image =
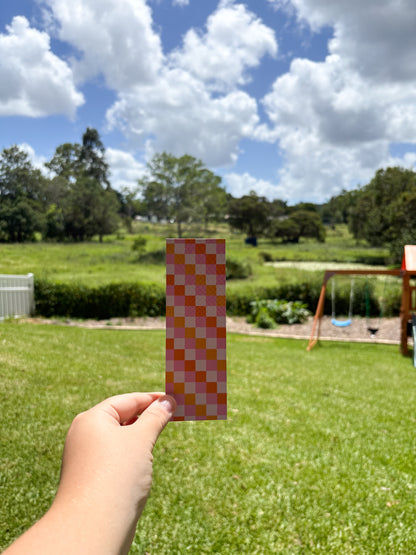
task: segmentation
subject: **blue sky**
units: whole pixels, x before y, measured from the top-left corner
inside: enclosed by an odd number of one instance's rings
[[[70,0],[16,0],[0,4],[0,148],[21,144],[39,167],[52,156],[56,147],[65,142],[80,142],[87,125],[97,128],[104,142],[114,187],[133,187],[153,154],[164,150],[178,156],[187,153],[201,159],[207,166],[222,177],[227,190],[237,197],[254,189],[260,194],[294,203],[301,201],[323,202],[343,190],[367,183],[378,168],[396,165],[414,168],[416,157],[416,3],[412,0],[273,0]]]

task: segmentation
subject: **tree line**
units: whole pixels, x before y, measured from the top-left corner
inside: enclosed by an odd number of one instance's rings
[[[109,168],[105,155],[105,148],[96,129],[87,128],[80,143],[65,143],[57,147],[52,158],[44,164],[48,174],[34,167],[27,152],[15,145],[0,152],[0,242],[22,242],[34,240],[37,233],[43,240],[66,241],[84,241],[96,236],[103,237],[116,231],[122,223],[131,231],[134,217],[142,216],[154,221],[175,223],[178,237],[182,236],[185,225],[200,224],[206,227],[212,222],[228,222],[233,228],[245,232],[249,237],[272,236],[287,241],[298,241],[301,236],[324,240],[325,233],[318,214],[303,209],[295,210],[282,201],[269,201],[253,192],[238,199],[227,193],[221,182],[221,178],[208,169],[201,161],[189,155],[175,157],[167,153],[156,154],[148,164],[146,173],[138,182],[136,190],[115,191],[111,186]]]
[[[15,145],[3,150],[0,156],[0,241],[5,242],[21,242],[33,240],[36,232],[41,233],[43,239],[83,241],[97,235],[102,239],[105,234],[112,233],[117,229],[120,206],[117,194],[111,187],[109,180],[109,168],[104,155],[104,147],[96,130],[87,128],[80,144],[67,143],[59,146],[51,160],[44,164],[53,176],[48,178],[39,169],[34,168],[27,153]]]
[[[378,170],[373,178],[368,184],[351,191],[344,191],[339,195],[332,197],[321,209],[321,213],[324,223],[331,225],[342,223],[347,224],[350,231],[357,241],[364,240],[369,246],[376,247],[388,246],[394,262],[400,262],[404,244],[416,244],[416,229],[414,225],[416,218],[416,173],[412,170],[399,167],[390,167]]]
[[[221,178],[212,172],[199,160],[189,155],[175,157],[167,153],[156,154],[148,164],[146,174],[139,179],[136,190],[116,191],[111,187],[109,166],[106,160],[105,148],[96,129],[87,128],[80,143],[66,143],[57,147],[53,156],[45,165],[48,175],[34,167],[25,151],[15,145],[0,152],[0,242],[21,242],[34,240],[36,232],[45,240],[66,241],[86,241],[97,235],[101,240],[104,236],[115,232],[123,222],[129,231],[135,216],[143,216],[154,221],[175,223],[180,238],[185,225],[200,224],[207,227],[210,222],[226,222],[234,229],[243,232],[248,238],[266,237],[272,240],[296,243],[304,236],[325,242],[325,227],[345,223],[357,241],[362,240],[375,247],[388,245],[397,260],[404,244],[416,243],[416,235],[413,224],[416,214],[416,172],[398,167],[379,170],[368,184],[351,191],[343,191],[324,204],[299,203],[291,207],[283,200],[269,200],[253,191],[239,198],[227,193],[221,182]]]

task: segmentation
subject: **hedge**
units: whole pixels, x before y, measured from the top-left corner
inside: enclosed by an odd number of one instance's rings
[[[95,287],[90,287],[75,283],[55,283],[45,280],[35,279],[35,300],[36,314],[46,317],[61,316],[86,319],[105,319],[113,317],[120,317],[165,316],[165,292],[164,288],[155,284],[139,283],[112,283]]]
[[[299,301],[307,306],[311,312],[315,313],[322,285],[322,279],[312,279],[304,282],[286,282],[278,283],[272,287],[245,287],[236,291],[227,291],[227,314],[237,316],[245,316],[250,313],[250,304],[253,300],[272,299],[278,299],[288,301]],[[384,299],[381,307],[372,283],[368,282],[368,293],[370,316],[379,316],[381,311],[383,316],[396,316],[400,313],[401,293],[400,287],[387,287],[384,292]],[[335,304],[335,311],[337,316],[348,316],[350,299],[350,283],[344,282],[336,285]],[[352,310],[354,316],[366,317],[366,285],[364,281],[354,283],[354,298]],[[331,284],[327,288],[325,300],[324,313],[328,315],[332,314]]]
[[[150,283],[112,283],[95,287],[74,283],[56,283],[42,279],[35,279],[35,298],[36,314],[46,317],[63,317],[99,319],[105,319],[113,317],[122,317],[165,316],[165,287]],[[231,316],[245,316],[250,313],[252,301],[267,299],[278,299],[288,301],[298,301],[306,305],[311,312],[315,312],[322,284],[320,280],[312,279],[306,282],[292,283],[278,283],[272,287],[246,287],[236,290],[228,289],[227,294],[227,313]],[[383,316],[398,315],[400,304],[400,290],[393,289],[386,292],[383,308]],[[348,314],[350,289],[348,284],[341,284],[336,290],[336,316]],[[353,315],[366,316],[364,282],[354,285],[354,296]],[[370,299],[371,315],[376,316],[381,311],[372,287],[370,287]],[[330,287],[328,287],[325,306],[325,314],[332,314]]]

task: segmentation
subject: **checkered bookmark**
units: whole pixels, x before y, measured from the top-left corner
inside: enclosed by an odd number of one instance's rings
[[[176,399],[177,407],[173,421],[193,420],[225,420],[227,415],[226,370],[226,298],[225,239],[166,239],[166,393],[171,395]]]

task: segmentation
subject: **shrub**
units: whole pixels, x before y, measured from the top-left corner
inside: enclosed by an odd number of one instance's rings
[[[272,254],[266,251],[261,251],[259,254],[260,257],[263,263],[270,262],[274,261],[273,260],[273,258]]]
[[[276,327],[276,325],[274,321],[269,314],[266,308],[262,307],[259,311],[256,317],[255,322],[257,327],[264,329],[272,329]]]
[[[141,236],[137,236],[134,240],[131,247],[132,250],[140,255],[144,253],[146,247],[147,241],[146,237]]]
[[[155,264],[159,265],[161,264],[165,264],[166,260],[166,252],[165,248],[163,248],[158,250],[152,251],[139,255],[138,260],[139,263],[148,264]]]
[[[89,287],[75,283],[54,283],[41,279],[35,279],[35,300],[36,314],[47,317],[58,316],[81,318],[104,319],[112,317],[118,317],[165,316],[165,291],[163,287],[148,283],[115,283],[94,287]]]
[[[292,324],[305,322],[311,313],[307,310],[306,305],[298,301],[289,301],[274,299],[264,299],[250,302],[251,307],[250,314],[247,320],[254,323],[259,327],[271,327],[269,322],[280,324]]]
[[[226,261],[226,280],[235,279],[245,279],[252,275],[252,269],[249,263],[236,260],[237,259],[227,258]]]

